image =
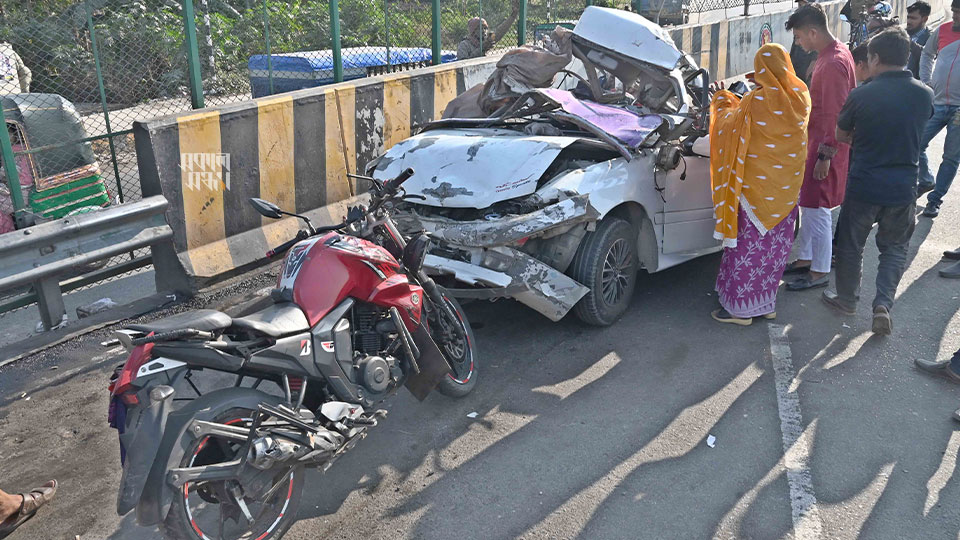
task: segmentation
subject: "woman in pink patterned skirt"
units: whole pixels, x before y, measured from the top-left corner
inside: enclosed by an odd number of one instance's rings
[[[726,90],[718,90],[711,105],[711,172],[716,223],[714,237],[723,242],[724,252],[716,283],[721,308],[710,314],[718,322],[749,325],[754,317],[774,318],[777,291],[792,244],[798,194],[802,183],[805,164],[810,97],[806,86],[795,74],[787,52],[779,44],[767,44],[760,49],[755,58],[755,89],[741,98]]]

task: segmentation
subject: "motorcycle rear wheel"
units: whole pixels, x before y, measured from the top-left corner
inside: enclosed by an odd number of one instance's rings
[[[446,396],[457,398],[463,397],[470,393],[476,386],[479,365],[475,339],[469,322],[460,304],[453,298],[444,294],[443,299],[458,318],[458,323],[466,337],[466,343],[461,339],[455,338],[446,342],[437,341],[439,348],[453,368],[453,372],[445,376],[438,385],[438,390]],[[437,313],[442,325],[448,324],[441,312]]]
[[[161,525],[161,531],[169,540],[202,540],[206,538],[246,540],[271,540],[281,538],[295,521],[302,494],[305,472],[303,467],[295,467],[278,475],[275,481],[279,482],[281,474],[289,479],[263,504],[244,498],[249,509],[256,518],[253,524],[245,528],[240,525],[244,518],[231,519],[225,516],[225,506],[217,500],[223,495],[227,482],[210,482],[198,487],[187,483],[174,499],[167,517]],[[179,466],[185,467],[217,463],[236,459],[245,446],[229,441],[212,437],[206,437],[193,441]],[[252,422],[254,411],[234,407],[216,416],[215,422],[246,427]],[[217,511],[223,526],[221,530],[216,517]],[[234,515],[238,509],[235,504],[231,504]]]

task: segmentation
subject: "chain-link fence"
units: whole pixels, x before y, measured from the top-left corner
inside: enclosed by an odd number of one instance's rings
[[[189,109],[190,102],[186,78],[187,64],[182,36],[160,30],[182,24],[176,6],[152,6],[127,0],[97,0],[57,5],[35,1],[3,6],[0,40],[8,44],[0,53],[0,76],[4,82],[0,95],[6,128],[0,135],[4,166],[0,203],[0,232],[137,200],[142,198],[132,131],[133,121]],[[77,270],[64,284],[64,290],[79,290],[104,279],[113,279],[149,265],[147,249]],[[19,293],[0,301],[0,312],[30,303],[32,295]],[[17,164],[8,172],[6,162]]]

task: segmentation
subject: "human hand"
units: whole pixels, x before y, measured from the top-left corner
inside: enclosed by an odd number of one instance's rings
[[[721,90],[725,90],[725,83],[722,81],[715,81],[710,85],[709,90],[709,95],[711,100],[715,94]]]
[[[818,159],[816,163],[814,168],[813,175],[816,180],[821,181],[825,179],[829,173],[830,169],[831,161],[830,159]]]

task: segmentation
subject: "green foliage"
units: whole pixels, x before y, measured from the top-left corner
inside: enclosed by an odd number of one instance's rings
[[[187,94],[185,33],[180,0],[88,0],[93,19],[107,99],[111,104],[132,104],[158,98],[180,97]],[[324,0],[208,0],[209,25],[205,24],[203,0],[194,0],[199,52],[205,91],[232,95],[249,92],[248,59],[254,54],[266,54],[266,21],[268,21],[271,53],[326,50],[331,47],[328,1]],[[76,103],[100,102],[93,50],[87,23],[87,4],[63,0],[20,0],[14,5],[1,0],[3,22],[0,26],[0,39],[11,43],[34,73],[33,91],[57,93]],[[431,47],[431,0],[340,0],[342,47]],[[506,18],[517,0],[441,0],[441,48],[453,51],[466,33],[467,21],[474,16],[483,16],[493,29]],[[576,19],[583,8],[583,0],[551,0],[549,10],[545,0],[528,1],[528,39],[532,38],[532,27],[541,22]],[[516,42],[516,29],[511,29],[497,48],[513,46]],[[596,5],[612,0],[597,0]]]

